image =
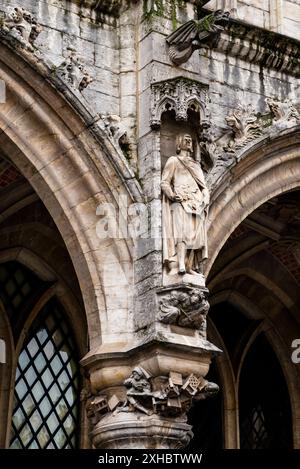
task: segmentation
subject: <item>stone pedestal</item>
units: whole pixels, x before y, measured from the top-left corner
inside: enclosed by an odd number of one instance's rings
[[[199,336],[182,336],[169,330],[170,326],[159,323],[151,342],[129,349],[124,348],[114,352],[110,347],[104,345],[89,353],[82,361],[89,378],[89,385],[84,394],[91,429],[90,433],[93,447],[111,449],[121,448],[132,449],[174,449],[186,446],[192,437],[191,426],[187,424],[187,413],[195,400],[201,400],[218,392],[218,386],[205,380],[213,354],[221,352],[214,345]]]

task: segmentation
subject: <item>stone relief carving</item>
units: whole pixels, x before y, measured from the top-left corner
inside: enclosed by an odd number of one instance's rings
[[[180,77],[178,78],[164,81],[152,84],[151,89],[151,117],[150,124],[152,129],[159,129],[161,124],[161,117],[164,111],[174,111],[176,120],[179,121],[188,121],[188,110],[199,111],[201,122],[207,121],[208,117],[206,113],[208,99],[207,86],[190,79]]]
[[[104,129],[109,137],[113,140],[116,146],[127,156],[130,149],[130,143],[128,137],[128,129],[120,117],[116,115],[103,115],[101,117],[104,123]]]
[[[129,378],[123,383],[127,386],[130,386],[127,392],[127,403],[120,409],[123,411],[139,411],[148,415],[157,414],[164,416],[185,416],[186,412],[190,409],[194,400],[200,400],[213,395],[219,391],[219,387],[214,383],[209,382],[202,377],[191,374],[185,378],[180,373],[174,372],[170,372],[169,377],[160,377],[152,378],[150,374],[141,367],[136,367]]]
[[[202,261],[207,258],[207,229],[206,225],[208,213],[209,199],[209,193],[200,163],[192,159],[193,145],[191,134],[177,135],[177,155],[169,158],[163,170],[161,185],[163,196],[162,218],[163,246],[163,261],[168,277],[174,276],[174,283],[178,282],[178,277],[184,277],[183,281],[205,286],[205,279],[200,270]]]
[[[105,394],[101,394],[93,397],[87,402],[86,408],[87,416],[90,420],[93,425],[98,423],[104,415],[105,415],[109,412],[113,412],[117,407],[123,403],[118,399],[116,395],[113,395],[109,400]]]
[[[173,324],[184,327],[197,329],[202,338],[206,339],[207,321],[207,316],[209,309],[209,302],[207,301],[208,289],[192,288],[183,288],[173,289],[160,299],[160,312],[159,319],[162,323],[169,324]]]
[[[93,79],[88,72],[84,65],[82,61],[76,54],[76,50],[70,47],[68,49],[68,55],[66,59],[61,63],[57,69],[57,74],[67,81],[69,83],[77,90],[81,92],[84,89],[93,81]]]
[[[227,125],[231,128],[232,132],[231,137],[228,144],[225,148],[226,151],[234,152],[243,147],[248,143],[253,140],[262,135],[262,127],[255,114],[255,110],[251,104],[247,106],[240,105],[229,115],[225,118]]]
[[[229,129],[223,129],[221,134],[217,137],[213,136],[210,144],[210,150],[214,156],[214,164],[212,168],[208,170],[206,178],[207,185],[211,189],[220,178],[227,168],[235,164],[241,157],[243,150],[247,147],[249,143],[254,143],[258,140],[282,130],[287,129],[300,123],[300,113],[294,104],[288,99],[281,101],[269,97],[266,102],[271,114],[259,114],[256,117],[254,108],[250,105],[246,106],[238,105],[236,109],[228,116],[225,119]]]
[[[191,20],[184,24],[167,37],[166,41],[169,46],[169,56],[172,62],[179,65],[185,62],[190,58],[194,51],[203,47],[213,47],[218,40],[220,34],[224,29],[223,24],[229,20],[230,13],[222,10],[218,10],[199,20]]]
[[[88,417],[93,425],[97,424],[106,414],[111,413],[115,414],[122,412],[136,412],[150,416],[156,414],[167,417],[180,417],[186,419],[186,412],[191,408],[193,401],[205,399],[214,395],[219,391],[218,385],[194,374],[184,377],[179,373],[171,371],[168,377],[163,376],[153,377],[141,366],[137,366],[133,370],[129,378],[125,380],[124,385],[127,389],[125,398],[122,402],[115,394],[109,400],[106,395],[101,394],[92,398],[88,403],[86,409]]]
[[[288,99],[282,102],[273,98],[269,98],[265,101],[268,105],[273,117],[273,121],[274,125],[279,126],[283,124],[288,125],[290,122],[292,126],[300,122],[300,115],[298,111],[291,101]]]
[[[35,40],[42,30],[42,27],[38,23],[35,17],[29,12],[23,8],[19,7],[15,7],[9,9],[7,13],[3,12],[0,21],[0,27],[2,35],[6,35],[15,40],[23,47],[31,51],[34,51],[33,44]]]

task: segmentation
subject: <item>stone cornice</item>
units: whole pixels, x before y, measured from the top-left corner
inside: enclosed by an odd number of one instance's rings
[[[119,16],[121,12],[132,4],[137,3],[142,0],[70,0],[75,3],[86,8],[90,8],[90,9],[103,14],[108,14],[114,16]],[[183,0],[185,1],[200,6],[198,7],[203,7],[210,0],[202,0],[202,2],[199,0]]]
[[[223,31],[216,46],[216,50],[230,56],[235,56],[248,62],[253,63],[298,77],[300,77],[300,41],[263,29],[249,25],[237,20],[231,19],[225,31]]]
[[[106,14],[117,17],[119,16],[122,10],[128,8],[132,4],[136,3],[140,0],[70,0],[84,8],[89,8],[93,11],[104,14]]]

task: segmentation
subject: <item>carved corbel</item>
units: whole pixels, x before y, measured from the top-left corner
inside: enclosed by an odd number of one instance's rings
[[[183,286],[167,291],[161,295],[159,303],[160,310],[159,319],[163,324],[171,324],[198,330],[199,334],[202,338],[206,339],[207,320],[206,319],[210,307],[207,300],[208,292],[207,288],[195,288]]]

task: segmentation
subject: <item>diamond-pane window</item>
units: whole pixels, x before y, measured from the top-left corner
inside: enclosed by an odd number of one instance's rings
[[[27,341],[26,341],[20,354],[16,374],[14,408],[12,420],[12,427],[11,448],[31,448],[74,449],[77,445],[79,375],[74,342],[70,333],[70,329],[64,315],[55,301],[51,300],[41,312],[30,328]],[[21,277],[19,272],[16,280],[21,283]]]
[[[15,261],[0,264],[0,298],[4,305],[12,325],[14,339],[17,339],[24,325],[27,316],[26,313],[30,311],[37,300],[50,286],[50,282],[46,282],[42,280],[30,270],[20,263]]]

